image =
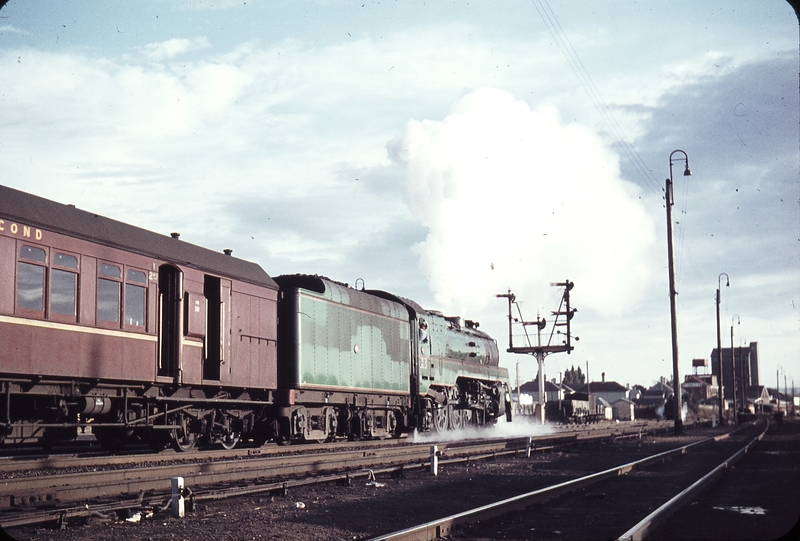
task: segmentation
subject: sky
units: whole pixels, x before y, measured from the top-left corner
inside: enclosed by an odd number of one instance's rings
[[[548,380],[575,365],[591,377],[647,386],[672,375],[665,180],[672,173],[678,340],[681,377],[692,372],[692,358],[708,358],[716,344],[715,295],[720,286],[722,347],[745,344],[758,341],[761,384],[800,382],[800,134],[798,18],[784,0],[635,2],[631,0],[567,2],[541,0],[494,2],[345,1],[11,0],[0,10],[0,183],[163,234],[180,231],[182,240],[259,263],[270,275],[309,273],[397,293],[431,309],[475,320],[506,349],[508,345],[507,304],[495,295],[513,291],[526,321],[557,310],[562,290],[549,284],[572,280],[574,352],[549,355],[544,365]],[[503,353],[501,363],[525,382],[537,375],[534,357]],[[682,176],[687,156],[693,176]]]

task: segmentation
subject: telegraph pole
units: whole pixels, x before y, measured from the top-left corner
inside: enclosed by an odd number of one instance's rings
[[[721,276],[726,275],[726,287],[730,286],[729,276],[725,273],[721,273],[718,278],[718,288],[716,291],[716,306],[717,338],[718,368],[718,375],[719,379],[718,383],[719,413],[720,424],[725,424],[724,409],[723,367],[721,342],[720,319],[720,304]]]

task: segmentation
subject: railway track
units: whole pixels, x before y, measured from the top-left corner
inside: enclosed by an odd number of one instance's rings
[[[58,521],[121,509],[162,507],[170,495],[170,479],[183,476],[186,487],[190,487],[192,502],[200,502],[258,493],[284,493],[291,488],[333,481],[348,482],[362,476],[430,467],[432,442],[421,443],[387,444],[360,442],[354,450],[351,445],[313,446],[288,454],[280,448],[246,449],[226,452],[102,457],[46,457],[33,460],[5,460],[0,469],[6,478],[0,479],[0,524],[9,527],[52,521]],[[437,459],[442,465],[527,453],[529,446],[534,451],[609,440],[641,437],[642,432],[650,433],[667,430],[662,426],[639,425],[622,430],[612,426],[590,431],[573,431],[534,438],[523,437],[465,442],[438,442]],[[46,473],[30,477],[33,472]]]
[[[562,482],[417,525],[374,537],[373,541],[426,541],[444,538],[495,539],[494,534],[501,532],[506,538],[569,539],[614,539],[628,541],[644,539],[668,519],[670,515],[718,478],[767,433],[768,425],[742,427],[734,432],[708,438],[588,475]]]

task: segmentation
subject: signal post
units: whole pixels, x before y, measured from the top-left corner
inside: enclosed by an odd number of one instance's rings
[[[546,401],[544,367],[544,359],[548,354],[564,352],[568,354],[575,348],[571,345],[571,333],[570,322],[577,309],[570,307],[569,291],[574,287],[574,283],[568,280],[564,282],[553,283],[549,285],[564,288],[560,305],[558,311],[550,311],[555,318],[546,344],[542,345],[542,332],[547,326],[546,319],[537,317],[536,321],[525,321],[523,317],[515,296],[510,290],[505,294],[498,294],[497,298],[506,298],[508,302],[509,336],[509,346],[506,352],[518,354],[530,354],[536,358],[538,366],[538,411],[537,415],[540,423],[545,424],[545,407]],[[513,339],[513,327],[515,323],[522,326],[527,344],[523,346],[514,346]],[[528,326],[537,326],[537,344],[533,345],[527,330]],[[565,335],[566,339],[559,344],[552,344],[555,335]],[[516,306],[519,318],[513,316],[513,306]],[[520,390],[518,385],[517,390],[517,400],[520,401]],[[564,332],[559,327],[565,327]],[[576,342],[579,337],[575,337]]]

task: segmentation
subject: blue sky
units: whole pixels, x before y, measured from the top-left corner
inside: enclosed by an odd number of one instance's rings
[[[798,21],[785,1],[743,2],[358,2],[10,1],[0,12],[0,177],[3,184],[165,234],[178,230],[183,240],[258,262],[269,274],[313,273],[398,293],[429,308],[478,320],[506,348],[506,305],[493,295],[513,289],[528,320],[556,309],[559,293],[549,282],[574,280],[576,351],[547,358],[548,379],[574,364],[622,383],[650,384],[671,373],[664,183],[673,149],[686,150],[694,176],[684,178],[676,166],[674,219],[681,373],[690,373],[692,358],[708,358],[716,343],[714,294],[722,271],[730,275],[731,287],[722,286],[722,344],[729,347],[731,319],[738,314],[734,341],[759,342],[761,381],[774,385],[776,369],[800,380],[800,223],[798,65]],[[520,360],[523,381],[535,376],[534,360],[505,355],[502,363],[512,369]]]

